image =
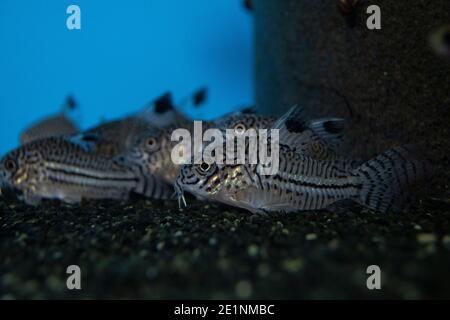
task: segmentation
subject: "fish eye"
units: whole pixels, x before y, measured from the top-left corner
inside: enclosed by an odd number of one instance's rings
[[[148,138],[146,141],[146,145],[151,148],[154,148],[157,144],[157,142],[155,138]]]
[[[5,169],[10,172],[15,171],[17,166],[15,161],[11,159],[6,159],[4,165]]]
[[[246,126],[242,123],[237,123],[239,124],[235,125],[234,129],[236,133],[240,134],[244,133],[245,129],[246,131]]]
[[[211,166],[207,163],[205,162],[204,162],[200,165],[200,169],[205,172],[209,170]]]

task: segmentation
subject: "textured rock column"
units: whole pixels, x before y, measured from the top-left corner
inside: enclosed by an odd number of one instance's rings
[[[256,103],[261,111],[267,113],[279,113],[295,103],[303,105],[313,115],[343,116],[349,118],[349,139],[355,152],[364,155],[370,155],[400,143],[417,143],[426,145],[436,159],[448,165],[450,109],[450,60],[437,56],[429,44],[429,35],[442,26],[450,23],[450,0],[424,0],[420,1],[400,0],[361,0],[352,14],[344,14],[338,5],[339,0],[254,0],[255,28],[255,77]],[[366,21],[369,16],[366,12],[367,6],[377,4],[381,9],[381,30],[367,30]]]

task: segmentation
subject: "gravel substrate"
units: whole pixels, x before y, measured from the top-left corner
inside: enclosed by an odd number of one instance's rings
[[[450,298],[450,206],[444,201],[427,200],[403,213],[379,215],[356,208],[337,213],[323,212],[283,215],[279,214],[256,218],[241,210],[190,200],[188,210],[179,211],[176,202],[135,199],[125,204],[113,202],[85,202],[80,205],[65,205],[55,201],[44,202],[41,207],[29,207],[9,196],[0,198],[0,297],[4,299],[15,298],[83,298],[181,298],[446,298]],[[66,287],[66,268],[71,264],[80,265],[82,272],[82,290],[69,291]],[[382,274],[382,290],[368,290],[366,286],[366,268],[373,264],[380,266]]]

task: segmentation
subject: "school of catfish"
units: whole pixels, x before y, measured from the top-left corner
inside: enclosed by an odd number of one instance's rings
[[[78,203],[85,199],[111,199],[127,201],[132,193],[155,199],[169,199],[178,200],[180,206],[186,205],[185,192],[202,201],[212,201],[244,209],[255,214],[266,214],[272,212],[299,212],[307,210],[322,210],[346,199],[380,213],[400,210],[411,185],[420,179],[429,177],[432,173],[430,166],[413,145],[405,145],[392,148],[372,159],[364,161],[342,153],[340,146],[345,133],[345,120],[334,117],[310,120],[301,106],[295,106],[279,118],[260,115],[252,109],[243,109],[211,121],[203,121],[203,129],[216,128],[222,131],[224,136],[227,129],[235,130],[237,135],[249,129],[275,129],[279,131],[278,171],[271,175],[262,174],[262,163],[213,163],[177,164],[172,161],[171,154],[178,141],[172,141],[172,131],[181,128],[193,131],[193,120],[183,114],[180,109],[188,103],[200,108],[206,98],[206,89],[201,89],[178,105],[174,105],[170,92],[162,95],[137,112],[121,119],[103,123],[93,128],[81,132],[69,115],[76,103],[69,97],[60,113],[42,120],[25,130],[20,137],[21,146],[5,155],[0,162],[0,188],[14,190],[20,199],[31,205],[39,205],[43,199],[56,199],[69,203]],[[249,149],[248,143],[243,147]]]

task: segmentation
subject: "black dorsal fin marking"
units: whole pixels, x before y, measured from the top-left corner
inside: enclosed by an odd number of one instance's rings
[[[244,108],[240,112],[243,114],[255,114],[257,112],[256,107],[252,106]]]
[[[155,106],[155,113],[162,114],[170,110],[174,110],[174,107],[171,93],[169,92],[164,93],[162,96],[155,100],[154,104]]]
[[[336,121],[328,120],[330,121],[325,121],[323,124],[325,130],[330,133],[333,134],[335,134],[342,133],[344,126],[344,122],[342,121]]]
[[[288,119],[287,121],[286,119],[285,125],[287,130],[292,133],[300,133],[306,130],[308,128],[305,126],[305,122],[297,120],[298,119]]]
[[[74,110],[77,106],[77,104],[73,96],[69,95],[66,98],[64,106],[64,109],[69,111]]]
[[[197,107],[205,103],[208,97],[208,89],[205,87],[203,87],[196,91],[193,95],[193,104],[196,108]]]
[[[81,140],[87,142],[98,142],[99,138],[98,135],[90,133],[85,133],[87,134],[82,134]]]

